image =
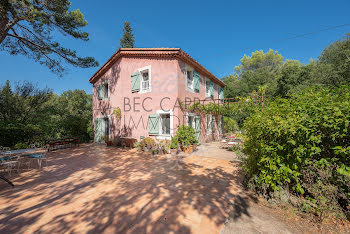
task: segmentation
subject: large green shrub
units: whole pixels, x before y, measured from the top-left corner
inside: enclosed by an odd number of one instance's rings
[[[195,131],[191,126],[180,125],[182,126],[179,126],[176,135],[176,137],[178,141],[183,147],[187,147],[190,145],[198,143],[198,142]]]
[[[336,89],[311,88],[288,99],[278,99],[270,103],[268,107],[262,112],[258,112],[247,119],[244,126],[247,135],[245,140],[244,151],[247,156],[244,162],[244,167],[247,173],[250,186],[262,193],[269,194],[283,187],[297,195],[303,195],[315,207],[314,211],[341,209],[344,213],[348,213],[347,208],[350,204],[350,98],[350,87],[343,87]]]

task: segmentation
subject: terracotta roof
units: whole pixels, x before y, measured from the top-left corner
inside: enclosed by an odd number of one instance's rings
[[[219,79],[210,72],[194,59],[186,53],[179,48],[121,48],[110,57],[104,65],[97,70],[97,71],[89,80],[90,83],[95,83],[120,57],[173,57],[178,58],[187,64],[188,64],[195,68],[198,72],[203,74],[209,78],[222,86],[226,86],[224,82]]]

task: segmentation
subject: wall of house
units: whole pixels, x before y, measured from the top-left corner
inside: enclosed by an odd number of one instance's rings
[[[199,93],[189,90],[186,85],[187,79],[186,71],[188,66],[179,59],[173,58],[151,58],[129,57],[121,57],[93,86],[93,119],[105,117],[109,118],[110,124],[109,138],[113,139],[118,136],[134,137],[138,140],[142,137],[149,137],[148,124],[148,115],[164,112],[172,114],[172,121],[171,131],[172,135],[176,134],[177,127],[183,124],[187,125],[186,118],[186,113],[180,109],[178,99],[183,102],[187,100],[188,105],[192,105],[194,100],[202,100],[206,99],[205,90],[205,77],[199,70],[200,78]],[[151,92],[132,92],[131,81],[131,75],[143,68],[150,68]],[[201,115],[201,142],[206,142],[215,139],[218,134],[218,122],[216,118],[215,127],[216,131],[209,134],[207,130],[206,115]],[[98,100],[97,87],[101,84],[107,82],[108,84],[109,94],[107,99]],[[113,110],[119,107],[121,110],[121,119],[113,114]],[[218,98],[217,90],[214,90],[214,99]],[[162,139],[164,136],[152,136],[153,138]]]
[[[179,78],[178,83],[178,98],[184,102],[184,104],[192,105],[196,100],[197,102],[201,99],[201,103],[207,104],[213,102],[210,97],[206,97],[205,90],[206,89],[205,84],[205,80],[209,78],[204,75],[200,71],[196,71],[199,73],[200,77],[199,92],[195,92],[194,90],[189,90],[187,87],[187,75],[186,73],[188,65],[179,59],[178,61]],[[201,119],[201,142],[206,142],[211,141],[218,138],[219,131],[218,130],[218,120],[216,117],[215,126],[215,131],[208,131],[206,119],[206,115],[200,115]],[[177,114],[180,119],[186,119],[186,112],[179,111]],[[219,98],[217,90],[214,87],[214,95],[213,99],[217,99]],[[219,89],[221,86],[214,82],[215,87],[217,86]],[[190,100],[186,103],[186,100]],[[185,121],[184,124],[188,124]],[[203,100],[208,100],[204,102]]]
[[[148,131],[147,124],[149,115],[165,110],[173,109],[173,105],[176,101],[178,89],[178,79],[177,60],[169,58],[150,58],[128,57],[121,57],[93,86],[93,114],[94,118],[100,118],[104,116],[108,116],[110,120],[110,132],[109,137],[112,139],[117,136],[131,136],[139,140],[141,136],[148,137]],[[151,91],[143,93],[139,92],[131,93],[131,75],[143,67],[150,67]],[[108,82],[109,90],[109,98],[105,100],[98,100],[97,95],[97,87],[104,82]],[[118,107],[121,109],[122,118],[118,119],[113,113],[113,110]],[[175,128],[176,124],[174,122],[172,128]]]

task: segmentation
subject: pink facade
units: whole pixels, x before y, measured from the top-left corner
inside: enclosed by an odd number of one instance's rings
[[[176,134],[177,126],[184,124],[191,124],[193,113],[182,112],[179,106],[179,101],[183,102],[191,100],[193,105],[193,100],[204,100],[206,97],[206,81],[214,83],[214,99],[219,98],[219,91],[224,85],[221,81],[212,77],[207,77],[210,73],[202,67],[186,54],[191,60],[186,61],[179,56],[171,56],[176,53],[172,51],[166,54],[163,50],[151,56],[147,49],[143,49],[139,54],[126,54],[109,60],[90,80],[93,85],[93,116],[95,125],[100,123],[95,119],[103,119],[102,130],[97,130],[97,126],[95,126],[95,134],[97,137],[97,131],[102,131],[102,135],[108,135],[110,139],[121,136],[126,136],[135,138],[140,141],[140,137],[146,137],[150,136],[159,139],[169,139]],[[203,142],[216,138],[219,133],[221,126],[217,117],[213,123],[216,129],[210,130],[207,129],[207,120],[210,118],[204,115],[200,121],[200,141]],[[197,71],[199,75],[199,93],[189,87],[187,73],[195,74]],[[150,130],[149,123],[151,116],[161,116],[161,123],[154,129]],[[135,85],[132,81],[132,77],[138,75],[140,78],[139,90],[135,92]],[[114,112],[119,107],[121,111],[121,115],[119,118]],[[102,86],[104,89],[104,94],[98,95]],[[95,137],[95,141],[100,141],[101,139]],[[138,49],[129,49],[133,52]]]

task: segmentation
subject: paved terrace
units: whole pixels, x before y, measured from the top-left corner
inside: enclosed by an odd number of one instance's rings
[[[141,153],[134,149],[124,149],[87,144],[78,148],[61,150],[49,153],[48,167],[21,172],[11,178],[15,184],[15,188],[11,188],[4,182],[0,182],[0,233],[48,233],[61,233],[65,232],[78,233],[183,233],[219,233],[229,213],[234,213],[238,218],[243,214],[248,215],[247,210],[249,206],[238,185],[239,180],[236,162],[213,157],[218,145],[204,147],[203,154],[197,152],[195,156],[190,156],[178,161],[165,156],[151,157],[149,153]]]

